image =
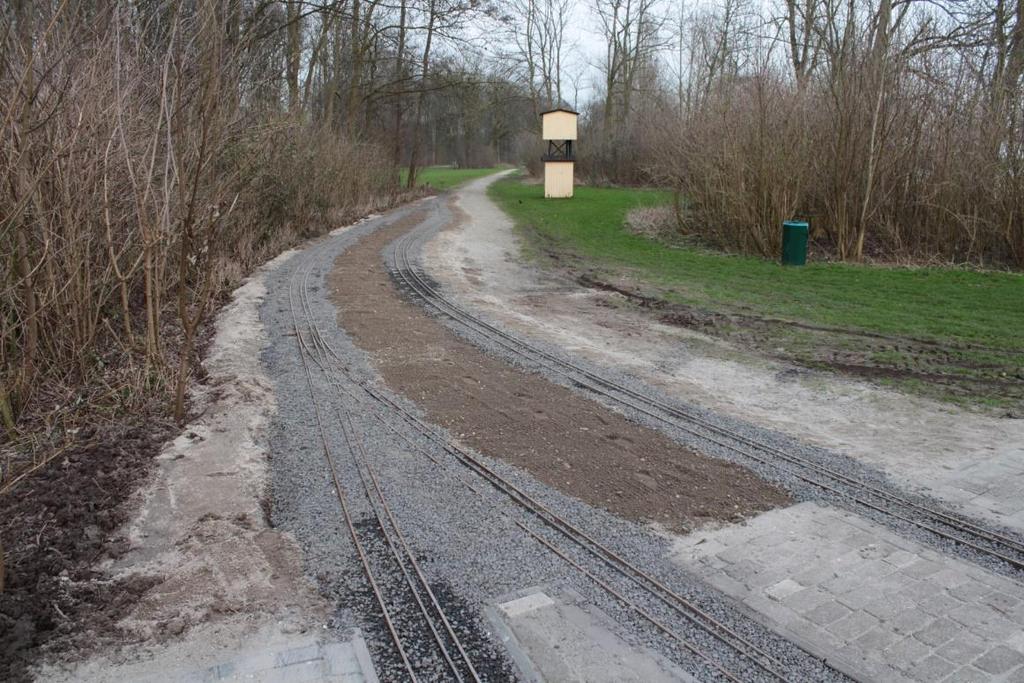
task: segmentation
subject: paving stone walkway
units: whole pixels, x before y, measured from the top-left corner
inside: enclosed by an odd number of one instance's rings
[[[1024,530],[1024,462],[1024,454],[1019,449],[1015,456],[970,461],[958,467],[949,469],[946,476],[936,476],[926,483],[929,491],[932,495],[961,505],[966,512],[989,519],[1015,529]]]
[[[792,639],[860,681],[1024,682],[1024,585],[955,558],[947,557],[853,514],[810,502],[763,514],[744,525],[683,537],[674,548],[674,559],[756,613],[773,629]]]
[[[486,612],[498,636],[515,662],[523,680],[529,683],[696,683],[695,679],[656,653],[643,647],[629,644],[614,633],[612,619],[570,590],[553,591],[529,588]]]
[[[159,681],[179,681],[183,683],[205,683],[246,681],[252,683],[379,683],[367,648],[361,636],[355,633],[349,641],[329,643],[313,641],[284,649],[258,648],[229,657],[217,665],[197,669],[185,668],[171,672],[164,671],[136,679],[142,683],[155,683]]]

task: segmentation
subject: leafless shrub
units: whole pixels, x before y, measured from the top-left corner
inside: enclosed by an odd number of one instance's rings
[[[109,3],[93,17],[63,3],[52,6],[22,2],[2,11],[11,29],[3,35],[3,69],[0,73],[0,168],[5,179],[0,195],[0,417],[9,460],[3,470],[13,476],[19,458],[29,465],[74,440],[83,422],[139,409],[155,400],[173,403],[178,419],[184,417],[184,394],[197,334],[213,303],[253,267],[291,242],[394,199],[395,175],[391,160],[373,144],[350,142],[334,131],[257,104],[259,83],[244,77],[242,55],[255,48],[232,28],[231,2],[174,3],[155,15],[135,12],[129,4]]]
[[[888,0],[848,4],[787,1],[788,14],[775,20],[790,43],[790,64],[779,60],[775,42],[750,39],[732,0],[723,0],[717,14],[699,16],[679,36],[680,55],[688,49],[689,67],[681,67],[676,103],[664,104],[650,129],[651,175],[683,196],[679,218],[683,226],[725,249],[775,257],[780,247],[779,223],[788,218],[810,218],[816,247],[839,259],[928,260],[1024,267],[1024,145],[1021,141],[1024,41],[1012,41],[1006,32],[1012,25],[1020,36],[1024,18],[1002,6],[995,15],[979,7],[964,13],[953,7],[940,19],[916,3],[904,3],[896,13]]]
[[[712,244],[728,250],[769,255],[776,253],[779,223],[803,213],[816,158],[812,151],[813,140],[806,134],[810,109],[806,97],[798,91],[789,91],[778,81],[767,76],[736,83],[733,87],[709,97],[703,106],[686,120],[674,118],[660,127],[652,151],[652,168],[659,182],[678,188],[684,200],[679,215],[681,227],[687,232],[697,233]]]

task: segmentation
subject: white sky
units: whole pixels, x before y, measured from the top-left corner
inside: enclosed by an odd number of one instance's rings
[[[582,106],[595,92],[601,79],[599,70],[605,56],[606,44],[600,30],[598,20],[593,11],[589,2],[574,2],[569,20],[563,50],[563,96],[569,105]],[[470,29],[489,56],[496,57],[503,51],[511,50],[515,47],[510,41],[503,39],[495,41],[496,32],[493,24],[487,26],[481,25]],[[574,103],[574,90],[577,86],[579,90]]]

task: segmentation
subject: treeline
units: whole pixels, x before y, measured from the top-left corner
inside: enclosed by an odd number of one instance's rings
[[[593,10],[603,27],[607,48],[600,96],[589,102],[580,146],[581,170],[593,180],[623,183],[654,182],[678,191],[680,228],[722,248],[770,256],[778,254],[780,221],[796,217],[810,219],[816,247],[838,259],[918,260],[1024,267],[1024,3],[1001,0],[783,0],[775,5],[743,0],[713,0],[697,5],[639,0],[594,0]]]
[[[14,0],[0,6],[0,274],[0,426],[0,468],[16,453],[52,452],[91,415],[123,415],[157,399],[180,416],[196,335],[216,300],[257,264],[300,238],[400,197],[398,167],[407,167],[410,186],[426,164],[479,166],[518,161],[539,172],[539,111],[561,104],[582,110],[578,174],[591,182],[656,184],[676,191],[679,229],[719,248],[772,256],[779,250],[779,223],[794,216],[810,219],[816,250],[839,259],[931,260],[1024,267],[1024,4],[997,0],[784,0],[775,5],[746,0],[590,0],[586,5],[568,0],[152,0],[130,3],[107,0]]]
[[[0,486],[14,471],[128,415],[184,414],[186,389],[202,324],[219,299],[255,266],[301,239],[402,198],[397,165],[411,166],[410,186],[419,167],[433,163],[479,165],[514,159],[516,138],[531,110],[523,87],[492,71],[463,48],[463,29],[481,10],[470,0],[279,2],[245,0],[51,1],[15,0],[0,7],[0,284]]]

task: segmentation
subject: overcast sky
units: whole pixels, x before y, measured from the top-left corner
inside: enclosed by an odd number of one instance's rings
[[[606,43],[599,20],[592,6],[592,0],[578,0],[573,3],[566,32],[563,56],[563,96],[569,105],[581,107],[599,91],[602,83],[601,68],[606,56]],[[682,6],[689,12],[714,4],[716,0],[661,0],[655,4],[655,14],[669,18],[667,25],[662,29],[666,39]],[[493,30],[497,27],[493,24],[488,27],[476,27],[487,35],[481,36],[481,44],[492,57],[514,47],[508,40],[494,40],[500,31]],[[675,58],[666,54],[668,67],[674,69]],[[574,102],[574,87],[578,87],[579,91]],[[773,0],[759,0],[760,3],[769,4]]]
[[[563,96],[569,105],[582,106],[594,95],[601,80],[600,65],[605,58],[606,44],[600,30],[598,20],[588,2],[576,2],[573,6],[567,29],[563,51]],[[502,52],[513,49],[514,45],[508,40],[495,40],[495,25],[486,22],[472,30],[481,46],[490,57],[498,57]],[[579,88],[577,101],[573,102],[575,86]]]

